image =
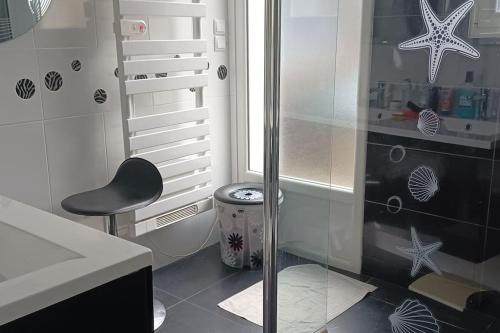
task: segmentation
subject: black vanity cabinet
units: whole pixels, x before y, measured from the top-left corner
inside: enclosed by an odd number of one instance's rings
[[[422,267],[417,276],[410,276],[412,261],[400,252],[403,243],[408,249],[412,227],[417,231],[421,242],[425,244],[441,242],[440,255],[434,258],[436,266],[445,266],[447,271],[463,277],[473,277],[483,262],[500,254],[500,232],[491,228],[500,222],[500,163],[494,163],[495,154],[493,149],[489,150],[435,142],[430,140],[416,139],[372,132],[368,134],[365,194],[363,273],[407,286],[417,278],[430,272],[428,268]],[[432,197],[427,200],[417,200],[410,191],[409,184],[410,174],[421,167],[431,169],[438,181],[438,189]]]
[[[153,333],[153,303],[152,268],[149,267],[123,277],[31,314],[0,327],[0,333],[107,333],[114,332]]]

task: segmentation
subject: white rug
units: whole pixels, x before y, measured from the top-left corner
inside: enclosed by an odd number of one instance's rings
[[[375,291],[376,287],[353,279],[326,269],[318,265],[301,265],[287,268],[278,274],[278,332],[289,333],[311,333],[320,330],[327,323],[347,310],[360,301],[369,293]],[[263,322],[263,283],[261,281],[217,305],[223,309],[261,326]]]

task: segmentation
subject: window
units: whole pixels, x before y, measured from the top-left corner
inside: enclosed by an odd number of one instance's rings
[[[307,185],[334,186],[352,190],[354,179],[355,128],[352,122],[341,122],[339,115],[335,113],[335,81],[337,44],[338,2],[330,0],[284,0],[282,12],[282,46],[280,154],[280,171],[283,178]],[[246,150],[245,167],[249,173],[257,174],[263,171],[264,69],[264,0],[247,0],[247,64],[247,98],[245,124],[246,133],[245,144],[239,147]]]

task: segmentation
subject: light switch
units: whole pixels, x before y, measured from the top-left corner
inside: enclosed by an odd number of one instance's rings
[[[225,20],[215,19],[214,20],[214,34],[217,35],[225,35]]]
[[[147,31],[147,26],[144,20],[130,20],[124,19],[120,21],[121,25],[122,34],[125,36],[144,35]]]
[[[214,48],[216,52],[221,52],[225,50],[226,48],[226,40],[224,36],[217,36],[215,37],[214,38]]]

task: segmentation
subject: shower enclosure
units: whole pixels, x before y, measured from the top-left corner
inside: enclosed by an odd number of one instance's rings
[[[236,53],[246,59],[237,68],[244,68],[237,105],[244,117],[238,120],[238,178],[258,181],[263,173],[265,185],[264,286],[264,332],[383,332],[404,333],[461,332],[500,332],[500,227],[499,220],[500,177],[497,151],[500,98],[500,2],[495,0],[389,0],[351,1],[253,0],[234,5],[236,16],[243,20],[245,28],[240,30],[248,43]],[[335,284],[343,275],[365,282],[374,287],[365,299],[339,312]],[[300,280],[307,291],[300,301],[292,294]],[[285,204],[278,210],[278,185],[285,192]]]

